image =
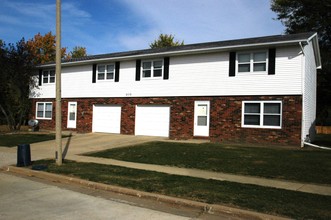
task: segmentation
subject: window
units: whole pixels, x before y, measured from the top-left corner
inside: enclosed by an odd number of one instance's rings
[[[52,103],[50,102],[37,102],[36,105],[36,118],[39,119],[52,119]]]
[[[55,83],[55,70],[44,70],[43,73],[43,84],[51,84]]]
[[[153,78],[162,78],[163,72],[163,61],[161,60],[158,60],[154,61],[143,61],[142,64],[142,78],[148,79]]]
[[[238,53],[237,60],[238,67],[238,71],[239,73],[243,72],[266,72],[267,70],[267,52],[265,51],[259,51],[261,52],[243,53]]]
[[[97,79],[100,80],[110,80],[110,81],[114,80],[114,73],[115,65],[113,64],[109,64],[107,65],[98,65],[97,70]]]
[[[272,128],[281,128],[282,114],[282,106],[281,101],[245,101],[243,102],[242,113],[242,127],[251,127]]]

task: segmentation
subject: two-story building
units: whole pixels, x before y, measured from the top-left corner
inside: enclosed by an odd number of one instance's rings
[[[62,127],[80,132],[100,132],[137,135],[164,136],[173,139],[205,138],[219,142],[235,142],[268,143],[291,145],[301,145],[308,135],[313,140],[316,106],[316,72],[321,66],[317,33],[301,33],[303,34],[282,35],[204,43],[157,49],[150,49],[97,55],[62,61]],[[41,128],[55,129],[55,62],[39,66],[39,73],[35,77],[38,87],[32,90],[33,114],[39,121]]]

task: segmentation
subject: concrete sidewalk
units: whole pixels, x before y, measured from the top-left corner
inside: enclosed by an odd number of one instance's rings
[[[63,149],[66,159],[82,162],[90,162],[102,164],[120,166],[125,167],[159,172],[176,175],[189,176],[206,179],[213,179],[221,181],[226,181],[270,187],[317,194],[331,196],[331,185],[320,185],[286,181],[248,176],[244,176],[215,172],[193,169],[182,168],[138,163],[128,162],[110,159],[82,156],[85,153],[126,146],[139,144],[151,141],[164,141],[166,138],[155,137],[109,134],[96,133],[90,134],[76,134],[71,137],[63,139]],[[48,141],[32,144],[31,145],[31,154],[32,160],[36,160],[50,158],[54,158],[54,141]],[[0,147],[0,167],[16,163],[16,148],[6,148]],[[202,142],[198,140],[193,140],[193,142]],[[182,142],[192,142],[192,140]],[[7,158],[11,155],[11,159]]]
[[[258,177],[246,176],[216,172],[194,169],[173,167],[167,166],[148,164],[130,162],[122,161],[111,159],[91,157],[85,156],[75,155],[67,158],[78,162],[88,162],[109,165],[119,166],[124,167],[158,172],[176,175],[195,177],[199,178],[233,182],[246,184],[250,184],[268,187],[272,187],[276,188],[309,193],[331,196],[331,186],[313,184],[294,182],[279,180],[262,178]]]

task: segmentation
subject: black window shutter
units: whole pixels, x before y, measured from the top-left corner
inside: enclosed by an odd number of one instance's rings
[[[274,75],[275,73],[275,63],[276,49],[274,48],[270,48],[269,50],[268,65],[268,75]]]
[[[163,78],[164,80],[168,80],[169,78],[169,59],[170,61],[169,57],[165,57],[164,60],[164,73]]]
[[[42,78],[43,74],[42,73],[42,69],[39,69],[39,86],[43,85],[42,84]]]
[[[97,64],[93,64],[92,75],[92,83],[96,83],[96,70]]]
[[[119,82],[119,76],[120,66],[120,62],[116,62],[115,65],[115,82]]]
[[[136,60],[136,81],[140,81],[140,74],[141,64],[141,60]]]
[[[230,52],[229,55],[229,76],[231,77],[235,76],[236,59],[236,52]]]

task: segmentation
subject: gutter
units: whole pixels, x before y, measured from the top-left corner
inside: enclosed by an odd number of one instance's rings
[[[192,54],[203,53],[223,51],[240,48],[242,49],[247,48],[256,47],[267,46],[284,45],[291,44],[295,44],[299,42],[306,41],[306,38],[301,40],[284,41],[269,43],[261,43],[241,45],[229,46],[217,47],[209,48],[193,49],[174,51],[145,54],[137,55],[123,56],[108,58],[96,59],[77,61],[62,63],[62,66],[71,66],[83,64],[89,64],[97,62],[102,62],[115,60],[117,61],[128,60],[136,58],[164,56],[171,55],[179,55]],[[48,67],[54,67],[56,63],[51,63],[53,64],[49,64],[37,66],[37,68]]]

